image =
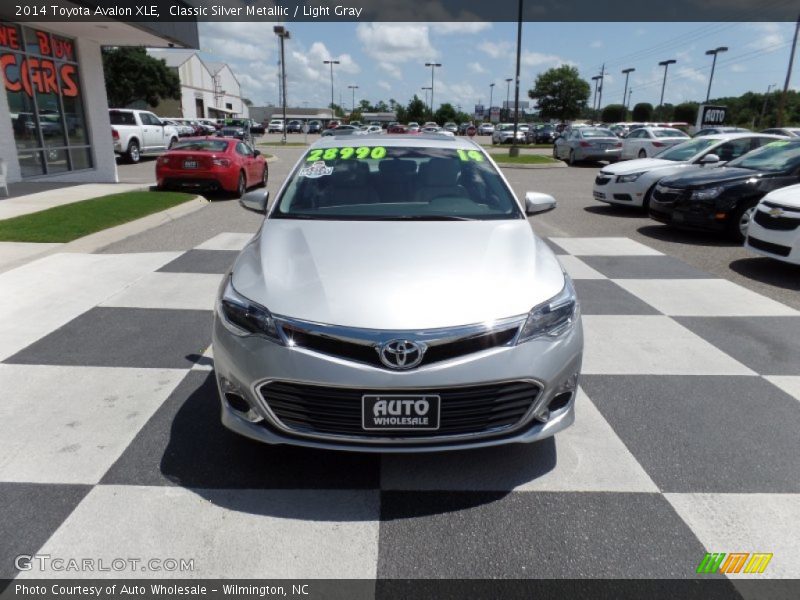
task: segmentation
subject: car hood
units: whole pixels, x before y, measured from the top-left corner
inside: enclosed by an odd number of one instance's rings
[[[791,186],[783,187],[771,192],[764,197],[762,201],[774,202],[787,207],[800,209],[800,185],[793,185]]]
[[[616,175],[620,175],[648,171],[652,169],[674,166],[681,164],[679,162],[653,158],[645,158],[643,159],[636,159],[608,165],[602,168],[602,172]]]
[[[261,231],[240,254],[233,269],[233,285],[239,292],[279,315],[326,324],[384,330],[417,330],[473,324],[524,314],[536,305],[556,295],[564,285],[563,271],[550,249],[532,231],[527,220],[442,222],[360,221],[317,221],[267,218]]]
[[[763,172],[747,169],[731,167],[721,167],[715,169],[705,170],[705,169],[694,171],[690,173],[675,175],[661,180],[661,184],[671,187],[685,188],[692,187],[702,187],[734,183],[740,181],[744,181],[751,178],[757,178],[763,176]]]

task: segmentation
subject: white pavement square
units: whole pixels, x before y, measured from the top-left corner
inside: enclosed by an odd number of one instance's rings
[[[155,272],[146,275],[103,302],[100,306],[165,309],[213,310],[217,290],[223,277],[217,274]]]
[[[725,552],[772,553],[773,557],[769,563],[763,575],[732,574],[727,577],[738,578],[743,577],[800,578],[800,494],[711,494],[697,493],[693,494],[665,494],[667,499],[709,552]],[[702,558],[698,556],[698,565]]]
[[[587,374],[613,375],[620,374],[643,375],[754,375],[754,372],[711,344],[666,316],[629,316],[583,315],[585,341],[582,373]]]
[[[130,254],[57,254],[46,257],[0,275],[0,360],[4,360],[105,300],[139,278],[156,270],[182,253],[176,252]]]
[[[570,254],[576,256],[588,255],[595,256],[649,256],[662,255],[662,253],[636,241],[629,238],[619,237],[554,237],[549,239]]]
[[[285,490],[197,490],[173,487],[96,486],[38,552],[65,559],[91,557],[109,564],[118,557],[194,559],[193,572],[99,572],[71,573],[72,577],[241,578],[376,578],[379,526],[379,491]],[[20,576],[26,578],[60,578],[65,573],[37,570],[24,571]]]
[[[799,401],[800,401],[800,376],[765,376],[764,378],[766,379]]]
[[[615,279],[613,281],[627,291],[643,300],[664,314],[674,316],[799,316],[799,311],[724,279]]]
[[[576,402],[576,419],[574,425],[555,436],[555,456],[552,455],[552,441],[467,452],[414,455],[387,455],[382,458],[381,488],[393,490],[530,491],[623,492],[659,492],[657,487],[586,395],[580,390]]]
[[[199,245],[194,249],[206,250],[236,251],[240,250],[253,238],[253,234],[247,233],[220,233]]]
[[[185,370],[176,370],[0,364],[0,387],[3,391],[3,401],[0,405],[0,435],[3,450],[0,454],[0,481],[96,484],[130,443],[141,428],[161,405],[186,374]]]
[[[598,271],[594,269],[578,258],[570,255],[560,255],[558,258],[564,268],[572,279],[606,279],[606,277]]]

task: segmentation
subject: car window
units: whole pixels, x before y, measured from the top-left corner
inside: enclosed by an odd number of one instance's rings
[[[172,150],[193,151],[224,152],[228,147],[229,142],[222,140],[196,140],[198,141],[184,142],[176,144],[172,147]]]
[[[800,143],[781,140],[776,140],[746,154],[728,164],[729,167],[736,167],[774,172],[787,171],[793,170],[800,166]]]
[[[658,158],[673,161],[684,161],[689,160],[697,154],[714,145],[718,140],[706,137],[702,137],[689,140],[685,142],[678,144],[658,154]]]
[[[617,137],[610,130],[597,128],[584,128],[580,130],[581,137],[586,138],[594,138],[613,137]]]
[[[377,220],[519,219],[524,218],[512,193],[484,152],[474,149],[365,146],[318,149],[310,150],[292,174],[270,218]]]
[[[161,124],[160,120],[156,118],[154,114],[148,113],[140,113],[140,117],[144,125],[159,125]]]
[[[718,155],[721,161],[725,161],[726,162],[737,158],[748,152],[752,149],[751,140],[750,138],[740,138],[723,143],[713,152]]]
[[[239,142],[236,146],[236,152],[241,155],[244,156],[250,156],[252,153],[251,149],[245,144],[241,142]]]
[[[689,137],[682,132],[678,130],[673,130],[665,129],[663,130],[656,130],[652,133],[656,136],[654,137],[663,138],[674,138],[679,137],[677,138]]]
[[[130,112],[110,111],[109,116],[111,125],[136,125],[134,114]]]

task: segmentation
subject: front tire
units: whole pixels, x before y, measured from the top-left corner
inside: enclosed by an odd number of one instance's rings
[[[749,224],[756,210],[756,204],[751,205],[743,205],[735,210],[729,223],[727,232],[730,239],[738,243],[743,243],[746,237]]]
[[[140,149],[138,143],[134,141],[129,142],[126,154],[127,161],[133,164],[138,163],[141,158]]]
[[[571,149],[569,152],[568,159],[568,164],[571,166],[575,166],[577,163],[575,156],[574,150]]]
[[[238,181],[237,186],[237,194],[240,198],[246,193],[247,187],[246,182],[246,178],[244,172],[240,172]]]

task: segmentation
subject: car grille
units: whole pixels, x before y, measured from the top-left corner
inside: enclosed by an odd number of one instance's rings
[[[612,177],[608,176],[598,175],[595,180],[595,184],[601,186],[606,185],[610,180],[611,182]]]
[[[754,221],[766,229],[784,231],[794,231],[800,224],[800,211],[796,211],[770,203],[764,203],[762,205],[772,208],[780,208],[787,214],[796,215],[793,217],[780,216],[774,217],[767,212],[761,211],[756,211]]]
[[[380,359],[377,349],[378,343],[365,341],[361,342],[350,341],[341,337],[303,329],[301,326],[290,323],[280,323],[281,328],[294,346],[345,359],[367,364],[381,368],[385,368]],[[431,341],[419,366],[422,366],[508,345],[515,339],[521,323],[517,322],[501,328],[440,342]]]
[[[791,252],[791,248],[786,246],[764,241],[748,235],[747,243],[754,248],[755,248],[780,256],[787,257]]]
[[[362,429],[362,396],[366,394],[390,395],[395,394],[408,395],[416,392],[408,389],[365,389],[342,388],[274,381],[262,385],[259,390],[263,400],[283,427],[298,434],[342,436],[361,438],[415,438],[488,434],[493,433],[500,434],[518,424],[533,406],[542,389],[534,382],[520,381],[463,387],[437,388],[418,390],[421,394],[441,396],[440,427],[437,431],[406,431],[400,432],[378,431],[366,431]]]
[[[682,198],[682,196],[688,193],[686,190],[666,187],[665,186],[657,185],[652,196],[652,200],[660,204],[673,205]]]

